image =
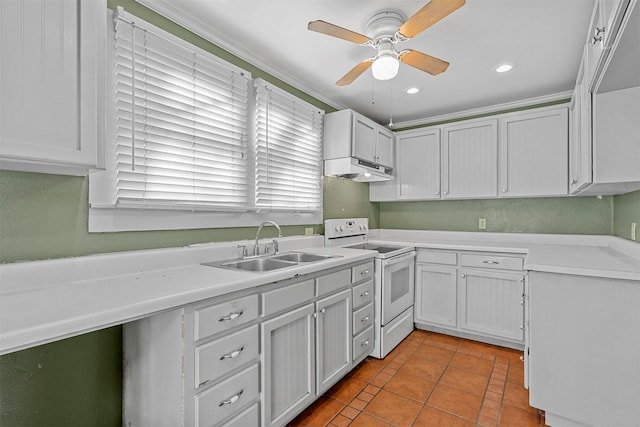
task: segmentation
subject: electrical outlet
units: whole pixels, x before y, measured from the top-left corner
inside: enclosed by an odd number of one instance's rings
[[[631,239],[635,241],[637,240],[636,230],[637,224],[638,223],[634,222],[631,225]]]
[[[486,228],[486,219],[484,218],[479,218],[478,223],[478,229],[485,230]]]
[[[309,228],[305,228],[305,236],[313,236],[314,233],[314,229],[311,227],[307,227]]]

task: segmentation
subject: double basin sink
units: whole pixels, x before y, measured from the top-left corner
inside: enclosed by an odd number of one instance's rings
[[[274,270],[296,266],[300,264],[311,263],[339,257],[335,255],[331,255],[300,252],[290,252],[280,254],[251,258],[204,263],[201,265],[252,272],[261,272]]]

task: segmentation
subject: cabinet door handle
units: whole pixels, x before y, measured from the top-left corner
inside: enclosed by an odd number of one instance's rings
[[[524,355],[519,357],[520,361],[524,362]]]
[[[482,262],[485,264],[490,264],[495,265],[499,264],[499,261],[490,260],[486,260]]]
[[[320,311],[321,314],[324,314],[326,311],[325,307],[324,309],[323,307]]]
[[[232,312],[227,315],[220,318],[219,320],[220,322],[234,320],[241,316],[243,313],[242,309],[241,311]]]
[[[237,394],[219,403],[219,407],[220,407],[233,404],[237,402],[242,394],[243,394],[243,390],[240,390]]]
[[[465,278],[466,276],[466,274],[461,274],[461,278]]]
[[[520,325],[519,329],[520,327],[520,330],[524,330],[525,326],[524,325]]]
[[[211,381],[212,380],[208,379],[204,381],[199,384],[198,387],[202,387],[203,386]]]
[[[367,316],[363,318],[362,317],[361,322],[365,322],[369,320],[370,318],[371,317]]]
[[[502,193],[506,193],[507,191],[506,187],[505,189],[504,187],[502,190]]]
[[[524,300],[521,300],[520,303],[521,306],[524,306],[525,302]]]
[[[364,270],[359,273],[362,275],[368,275],[370,273],[369,270]]]
[[[369,291],[365,291],[365,292],[360,294],[360,297],[365,297],[369,295]]]
[[[601,33],[604,33],[605,29],[605,27],[599,28],[601,27],[596,27],[595,35],[597,36]]]
[[[598,42],[602,41],[603,39],[603,37],[601,36],[598,37],[594,36],[592,40],[592,44],[594,45]]]
[[[439,195],[440,193],[441,192],[437,191],[436,190],[435,195]]]
[[[220,357],[220,360],[231,359],[233,359],[239,356],[244,349],[244,347],[240,347],[240,348],[235,350]]]
[[[367,340],[361,343],[361,346],[365,346],[369,345],[369,342],[371,341]]]
[[[447,195],[448,193],[448,191],[444,191],[444,195]]]

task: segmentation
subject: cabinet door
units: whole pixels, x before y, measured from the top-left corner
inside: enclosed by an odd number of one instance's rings
[[[321,395],[350,370],[351,364],[351,320],[352,316],[351,305],[351,288],[318,301],[317,306],[316,350],[317,372],[317,394]]]
[[[499,159],[499,180],[500,196],[513,197],[567,195],[568,161],[568,113],[565,107],[533,112],[521,113],[516,113],[500,118]]]
[[[442,188],[444,198],[474,198],[497,197],[497,120],[490,120],[474,121],[456,125],[443,127]]]
[[[97,145],[103,135],[100,126],[105,112],[99,105],[102,94],[104,42],[106,31],[106,1],[49,0],[45,1],[0,1],[0,37],[3,41],[0,46],[0,114],[3,120],[0,129],[0,159],[3,167],[20,170],[77,174],[97,166]]]
[[[398,199],[408,200],[415,199],[440,199],[440,129],[428,129],[399,136],[396,143],[397,163],[396,171],[398,191]]]
[[[388,167],[393,168],[394,164],[394,137],[393,132],[382,127],[378,126],[376,130],[376,163]]]
[[[592,182],[592,162],[591,143],[592,139],[591,130],[591,94],[587,89],[584,81],[587,53],[587,46],[585,45],[582,61],[579,72],[570,107],[570,133],[569,156],[569,194],[575,194]]]
[[[486,334],[519,342],[523,342],[524,316],[523,306],[524,278],[523,274],[517,274],[469,269],[461,269],[459,283],[460,325],[461,329]]]
[[[373,202],[395,201],[398,197],[397,196],[398,187],[397,178],[392,180],[380,182],[369,182],[369,200]]]
[[[352,152],[354,157],[371,162],[376,163],[375,143],[376,137],[376,124],[372,121],[353,112],[353,125]]]
[[[263,392],[262,417],[264,426],[281,425],[288,421],[297,413],[312,402],[315,397],[315,351],[314,328],[314,303],[302,307],[265,322],[261,324],[262,347],[262,388]]]
[[[604,61],[600,61],[605,49],[605,37],[608,37],[604,13],[605,13],[603,5],[604,1],[600,0],[595,1],[588,32],[587,45],[587,65],[585,78],[585,82],[588,90],[592,91],[595,84],[595,78],[602,66]]]
[[[415,299],[415,322],[421,322],[422,321],[456,328],[457,298],[457,271],[456,267],[437,266],[418,264],[416,278],[417,276]]]

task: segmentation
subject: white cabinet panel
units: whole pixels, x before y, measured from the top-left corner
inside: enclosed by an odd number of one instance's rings
[[[378,127],[376,131],[376,163],[392,168],[394,165],[394,136],[393,132],[382,127]]]
[[[398,136],[396,144],[397,161],[396,178],[397,183],[398,199],[404,200],[419,199],[429,199],[440,198],[440,129],[427,128]]]
[[[478,332],[512,340],[523,341],[524,319],[523,303],[524,287],[524,276],[520,274],[515,274],[467,269],[460,269],[460,277],[459,281],[460,289],[460,329]]]
[[[87,1],[75,0],[13,1],[0,2],[0,92],[0,164],[3,168],[30,171],[81,174],[98,165],[98,147],[103,137],[104,107],[99,104],[104,95],[104,61],[106,25],[106,2],[101,0]]]
[[[375,123],[363,117],[354,114],[353,123],[353,129],[352,150],[355,157],[375,163],[376,158],[375,143],[377,132],[375,127]]]
[[[315,352],[314,303],[302,307],[270,320],[261,324],[262,340],[262,374],[263,394],[266,398],[262,406],[263,426],[282,425],[315,399]]]
[[[416,268],[415,315],[416,322],[424,321],[454,327],[457,325],[457,289],[456,285],[457,277],[457,268],[455,267],[422,265],[418,264]]]
[[[461,124],[443,127],[442,184],[443,198],[481,198],[497,196],[497,119],[465,122]]]
[[[500,118],[499,161],[499,195],[509,197],[546,196],[567,195],[568,161],[568,116],[566,107],[546,109],[529,113],[515,113]]]
[[[349,289],[318,301],[317,303],[316,356],[317,366],[316,370],[317,378],[317,395],[322,394],[348,372],[351,366],[351,358],[352,330],[351,321],[352,317],[351,298],[351,290]]]

